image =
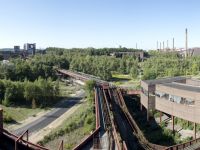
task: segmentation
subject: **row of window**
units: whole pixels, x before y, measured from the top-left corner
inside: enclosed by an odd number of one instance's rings
[[[175,102],[179,104],[192,105],[196,104],[195,103],[195,101],[191,99],[186,98],[178,96],[172,95],[165,93],[157,91],[155,92],[155,96],[168,100],[172,102]]]

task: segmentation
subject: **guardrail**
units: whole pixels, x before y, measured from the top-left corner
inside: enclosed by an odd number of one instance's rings
[[[149,149],[149,150],[153,149],[148,141],[145,137],[140,129],[137,125],[137,124],[134,120],[129,112],[124,100],[120,90],[118,89],[116,89],[119,96],[120,101],[122,105],[120,106],[124,113],[131,127],[135,133],[135,135],[138,139],[141,144],[145,149]]]
[[[4,129],[2,129],[3,133],[3,135],[9,137],[9,138],[14,140],[15,144],[15,148],[17,148],[17,145],[20,144],[21,144],[27,147],[28,148],[29,146],[30,149],[41,150],[48,150],[48,149],[39,145],[35,144],[23,139],[22,138],[25,133],[29,133],[27,132],[28,131],[24,132],[24,134],[19,137],[11,133]]]
[[[187,142],[180,144],[175,145],[165,148],[165,150],[178,150],[183,149],[192,145],[197,144],[195,143],[200,143],[200,138],[197,138],[199,139],[188,141],[190,142]]]
[[[120,140],[117,134],[117,131],[116,126],[113,119],[110,120],[112,128],[112,132],[114,139],[115,143],[116,142],[118,149],[122,149],[121,148],[120,144],[121,146],[120,141]],[[103,89],[103,93],[106,103],[108,110],[108,112],[111,119],[111,110],[110,110],[108,101],[105,91],[104,87]]]
[[[100,128],[99,126],[93,133],[84,139],[81,143],[76,146],[73,150],[79,150],[84,146],[90,141],[94,138],[95,135],[99,132]]]

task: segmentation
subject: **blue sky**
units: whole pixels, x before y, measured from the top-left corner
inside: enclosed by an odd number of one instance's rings
[[[186,27],[188,28],[189,40],[189,47],[200,46],[200,0],[0,0],[0,48],[11,47],[14,45],[23,45],[23,43],[30,42],[37,43],[37,48],[44,48],[50,46],[63,47],[67,48],[76,47],[117,47],[121,45],[125,47],[131,47],[135,48],[137,42],[138,48],[149,49],[156,49],[156,41],[165,41],[169,40],[169,45],[172,45],[172,38],[175,37],[175,47],[184,47],[184,31]]]

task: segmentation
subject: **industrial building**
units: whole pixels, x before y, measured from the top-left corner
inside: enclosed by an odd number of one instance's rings
[[[200,80],[193,79],[184,77],[173,77],[171,78],[166,78],[155,80],[151,80],[141,81],[141,110],[144,106],[145,107],[147,111],[147,121],[151,117],[151,113],[153,110],[157,110],[163,113],[170,115],[172,119],[172,126],[174,131],[174,117],[177,117],[194,123],[194,136],[196,139],[196,123],[200,124]]]
[[[36,43],[25,43],[24,46],[24,50],[28,52],[28,54],[30,54],[35,55],[36,47]]]
[[[144,51],[136,50],[138,51],[126,52],[114,52],[110,54],[111,56],[120,57],[127,55],[129,56],[133,56],[137,58],[139,59],[137,60],[143,61],[144,59]]]

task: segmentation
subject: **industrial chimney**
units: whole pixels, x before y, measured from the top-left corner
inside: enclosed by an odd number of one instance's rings
[[[185,42],[185,57],[187,57],[188,45],[188,31],[186,27],[185,32],[185,39],[186,37]]]

